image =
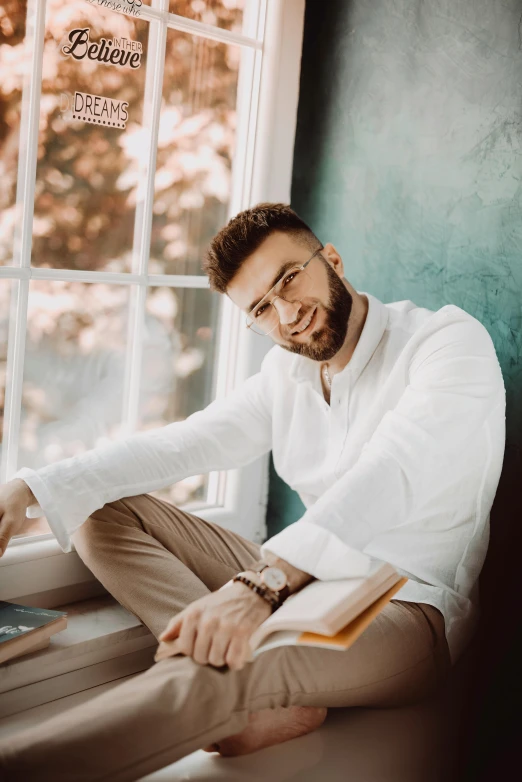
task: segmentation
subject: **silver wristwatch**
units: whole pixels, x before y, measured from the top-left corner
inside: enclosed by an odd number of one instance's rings
[[[290,592],[289,588],[287,575],[280,568],[268,565],[268,563],[260,563],[249,569],[253,572],[259,573],[261,584],[276,595],[280,606],[288,596]]]

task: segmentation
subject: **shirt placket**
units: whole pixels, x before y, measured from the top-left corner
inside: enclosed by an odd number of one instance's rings
[[[345,441],[347,436],[349,423],[348,419],[349,399],[351,384],[350,370],[346,367],[346,371],[333,377],[330,398],[329,439],[329,450],[328,471],[334,477],[336,477],[336,468],[342,455]]]

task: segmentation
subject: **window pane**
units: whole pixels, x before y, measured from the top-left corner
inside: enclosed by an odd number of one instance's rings
[[[170,0],[169,6],[172,13],[184,16],[203,23],[216,26],[237,32],[242,32],[243,16],[243,11],[245,7],[245,0]]]
[[[214,235],[227,221],[231,187],[231,164],[235,143],[237,79],[240,55],[239,47],[191,36],[169,29],[168,34],[157,162],[150,270],[157,273],[186,274],[202,274],[201,264],[205,248]]]
[[[186,419],[189,415],[207,406],[214,398],[216,351],[220,296],[207,289],[178,289],[162,287],[149,288],[146,309],[146,330],[143,357],[142,384],[140,401],[141,429],[150,429]],[[190,503],[206,503],[207,475],[191,477],[155,494],[178,505]]]
[[[13,284],[8,280],[0,279],[0,458],[3,440],[5,395],[6,383],[6,375],[8,336],[10,309],[11,285]]]
[[[129,271],[134,228],[136,163],[126,144],[127,135],[141,131],[147,45],[148,23],[81,0],[47,3],[47,9],[33,239],[33,265],[40,267],[113,271]],[[84,54],[96,43],[104,46],[97,53],[103,58],[117,49],[124,64],[104,64]],[[71,53],[63,55],[64,45]],[[73,119],[81,116],[91,121]],[[130,67],[131,56],[136,67]]]
[[[24,72],[27,66],[28,54],[24,49],[26,10],[27,0],[5,0],[0,7],[0,179],[2,183],[0,190],[0,265],[12,265],[13,238],[16,221],[15,211],[22,91]]]
[[[37,468],[86,451],[118,436],[120,432],[125,366],[125,347],[127,331],[129,288],[125,286],[47,281],[32,281],[30,287],[18,466]],[[31,534],[48,530],[44,520],[31,521]]]

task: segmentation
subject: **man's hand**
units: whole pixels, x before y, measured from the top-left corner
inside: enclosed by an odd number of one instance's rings
[[[14,479],[0,486],[0,557],[4,554],[9,541],[13,536],[21,533],[26,517],[26,509],[36,500],[28,486],[22,479]]]
[[[166,629],[159,637],[161,642],[175,642],[160,645],[155,659],[158,661],[174,654],[181,653],[191,657],[200,664],[210,664],[217,667],[227,665],[234,670],[239,670],[244,666],[250,655],[249,640],[252,634],[271,614],[271,607],[267,601],[239,581],[231,585],[196,600],[172,619]]]

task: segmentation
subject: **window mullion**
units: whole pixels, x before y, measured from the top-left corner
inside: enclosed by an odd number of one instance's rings
[[[235,150],[232,165],[231,190],[228,218],[251,206],[250,197],[251,176],[254,158],[258,100],[262,59],[262,50],[242,48],[236,105],[237,124]],[[220,327],[218,334],[218,345],[214,384],[215,398],[222,398],[237,384],[238,368],[237,354],[239,336],[245,321],[226,296],[221,307]],[[227,473],[213,473],[209,476],[208,495],[208,503],[219,505],[225,503]],[[251,4],[249,10],[250,18],[244,18],[244,26],[257,31],[264,29],[264,23],[266,0],[260,0],[255,4]]]
[[[177,30],[201,37],[229,44],[247,46],[253,48],[261,48],[262,42],[246,35],[210,25],[171,13],[168,16],[168,24],[169,28]]]
[[[160,2],[154,0],[151,6],[143,5],[140,9],[140,18],[149,22],[160,21],[165,21],[170,29],[175,29],[196,36],[229,44],[233,44],[255,48],[262,48],[262,41],[243,33],[239,33],[211,25],[183,16],[168,12],[168,7],[160,6]]]
[[[238,118],[234,158],[232,164],[231,193],[228,214],[229,218],[251,205],[250,198],[251,175],[254,162],[257,116],[262,58],[262,51],[242,50],[236,102],[236,114]],[[216,365],[215,393],[217,398],[224,396],[234,387],[236,379],[238,338],[244,321],[226,297],[221,309],[219,340]],[[257,16],[257,30],[264,28],[264,23],[266,0],[259,0],[255,8],[251,6],[250,13]],[[254,18],[247,21],[249,27],[254,27]]]
[[[140,172],[137,190],[137,199],[134,232],[132,270],[135,274],[147,276],[154,200],[154,189],[159,128],[167,32],[167,27],[164,21],[151,21],[149,27],[148,46],[143,114],[143,122],[147,132],[148,154]],[[144,282],[131,288],[124,388],[124,397],[122,421],[123,432],[128,435],[137,428],[139,416],[140,383],[145,325],[145,318],[147,287]],[[168,10],[168,0],[154,0],[153,8],[165,14]]]
[[[29,0],[27,8],[27,22],[24,49],[31,61],[31,67],[26,72],[23,85],[20,142],[16,200],[17,228],[14,239],[13,256],[14,264],[21,272],[31,267],[32,234],[39,125],[46,3],[38,0]],[[4,413],[4,429],[0,470],[0,483],[8,480],[17,469],[18,449],[20,426],[29,287],[29,279],[25,271],[24,278],[12,282],[6,373],[6,393]]]
[[[0,266],[0,279],[25,280],[29,279],[40,280],[52,280],[93,283],[99,283],[108,285],[115,284],[161,286],[183,288],[209,288],[209,283],[207,275],[145,274],[136,274],[125,272],[90,271],[69,269],[57,269],[30,267],[21,268],[12,266]]]

